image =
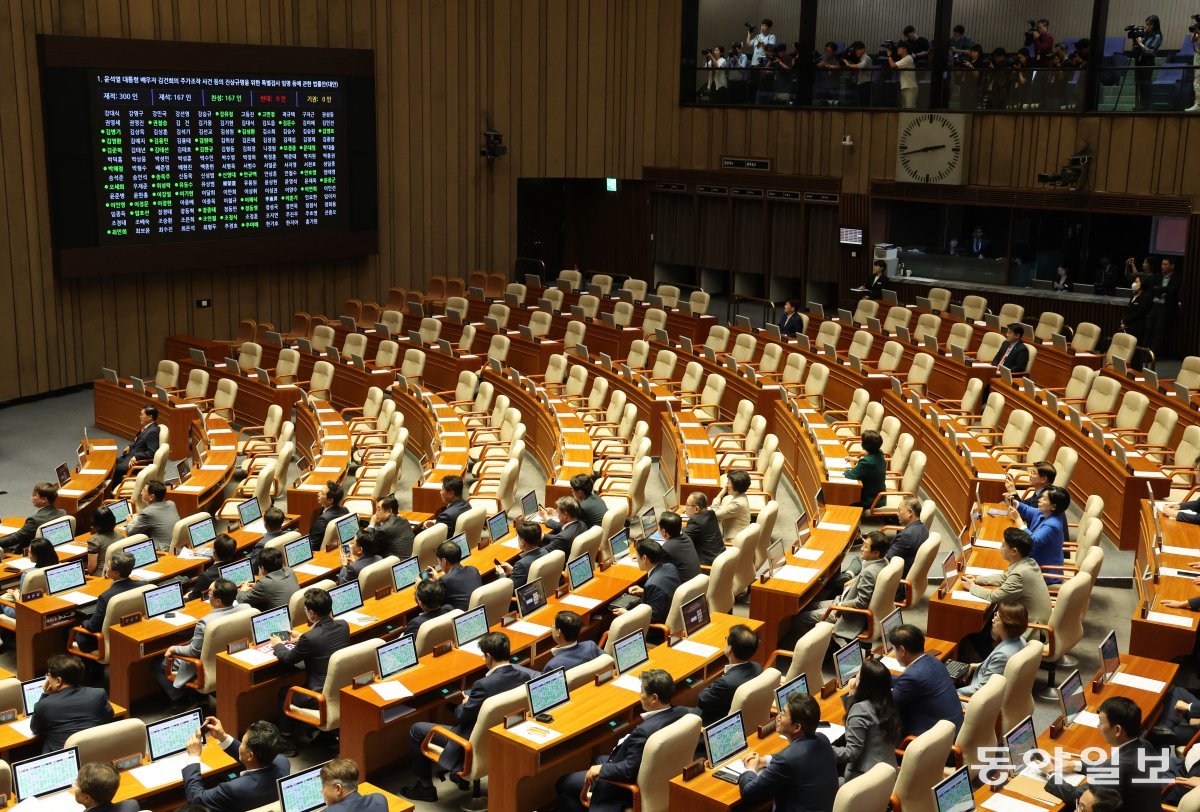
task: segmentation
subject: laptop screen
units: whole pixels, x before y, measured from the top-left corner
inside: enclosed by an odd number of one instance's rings
[[[74,782],[79,771],[78,748],[72,747],[16,763],[12,765],[12,774],[15,791],[18,801],[23,801],[33,797],[45,795],[69,788]]]
[[[630,544],[628,529],[623,528],[609,538],[609,544],[612,556],[614,560],[622,558],[626,556],[629,550]]]
[[[167,613],[177,611],[183,607],[182,585],[177,582],[164,586],[148,590],[143,593],[146,615],[147,619],[154,618]]]
[[[339,539],[339,543],[344,544],[351,542],[356,536],[358,532],[358,515],[353,513],[337,519],[337,531]]]
[[[516,590],[516,595],[519,614],[524,619],[547,604],[542,579],[536,578]]]
[[[506,513],[502,511],[489,517],[487,521],[487,525],[490,538],[494,544],[506,536],[508,532],[508,518]]]
[[[794,693],[808,693],[807,677],[802,672],[800,675],[776,689],[776,706],[779,710],[785,707],[789,696]]]
[[[1103,663],[1103,667],[1106,681],[1110,680],[1116,673],[1120,666],[1120,656],[1118,644],[1115,631],[1110,631],[1099,646],[1100,655]]]
[[[214,520],[211,518],[206,518],[188,526],[188,531],[191,544],[192,547],[199,547],[210,543],[214,541],[216,534]]]
[[[153,539],[149,539],[126,547],[123,551],[133,556],[135,569],[148,566],[156,562],[158,553],[154,546]]]
[[[783,566],[786,562],[786,557],[783,539],[778,539],[770,543],[768,547],[768,559],[773,570],[774,569]]]
[[[470,547],[467,540],[465,531],[449,539],[450,542],[455,544],[459,547],[461,554],[463,560],[467,559],[471,553]]]
[[[938,812],[975,812],[976,808],[971,785],[968,766],[964,766],[934,787],[934,797]]]
[[[456,646],[461,648],[480,638],[488,632],[488,626],[486,614],[486,607],[481,606],[454,619],[454,630]]]
[[[129,501],[122,499],[107,505],[107,509],[112,514],[117,525],[121,525],[128,520],[131,511]]]
[[[314,554],[311,549],[309,540],[306,538],[300,538],[286,544],[284,548],[286,561],[289,568],[293,568],[312,559]]]
[[[536,492],[531,490],[521,498],[521,506],[523,515],[527,518],[534,515],[538,512],[538,501]]]
[[[565,668],[557,668],[526,683],[530,712],[534,716],[551,710],[569,702],[570,698]]]
[[[69,516],[60,519],[41,525],[40,530],[42,537],[48,541],[54,546],[58,546],[73,541],[73,533]]]
[[[721,764],[747,748],[744,726],[741,712],[738,711],[704,728],[703,734],[705,746],[711,764],[715,766]]]
[[[710,623],[710,612],[706,594],[700,594],[683,604],[681,608],[685,633],[690,637]]]
[[[397,592],[401,591],[415,584],[419,577],[420,571],[420,567],[418,558],[414,556],[404,560],[392,566],[393,583],[394,587]]]
[[[326,805],[323,794],[321,774],[326,762],[277,780],[278,795],[282,812],[311,812]]]
[[[836,668],[840,687],[845,687],[861,668],[862,664],[862,648],[858,640],[854,640],[835,653]]]
[[[272,635],[291,628],[289,608],[285,606],[280,606],[252,617],[252,633],[255,645],[259,645],[268,641]]]
[[[377,671],[381,679],[386,679],[396,674],[413,667],[418,663],[415,646],[415,635],[406,634],[376,649]]]
[[[640,629],[615,642],[614,649],[616,663],[619,674],[624,674],[648,661],[648,655],[644,632]]]
[[[35,707],[42,695],[45,682],[45,677],[39,677],[21,682],[23,709],[24,714],[28,716],[34,713]]]
[[[1061,708],[1067,724],[1072,724],[1075,719],[1086,707],[1086,700],[1079,671],[1075,669],[1058,687]]]
[[[896,609],[884,617],[881,623],[881,633],[883,645],[885,653],[890,655],[892,652],[892,647],[889,641],[890,633],[903,624],[903,618],[901,609]]]
[[[577,590],[591,581],[594,577],[591,560],[589,554],[585,553],[568,562],[567,567],[571,590],[573,591]]]
[[[641,514],[640,519],[644,537],[652,536],[657,530],[657,522],[655,516],[655,511],[652,507],[647,509]]]
[[[223,565],[218,567],[219,578],[230,581],[237,585],[253,580],[253,567],[250,559],[246,558],[238,561]]]
[[[253,523],[262,517],[261,507],[257,499],[253,498],[239,503],[237,507],[241,523],[244,526]]]
[[[149,744],[151,760],[155,761],[185,751],[188,739],[201,728],[202,721],[201,710],[195,709],[157,722],[147,725],[147,737]]]
[[[65,486],[70,481],[71,475],[69,466],[64,462],[56,467],[56,474],[57,480],[60,486]]]
[[[1027,716],[1003,736],[1005,744],[1008,750],[1009,764],[1017,773],[1031,765],[1028,759],[1028,754],[1037,749],[1037,740],[1032,716]]]
[[[356,611],[364,605],[358,581],[352,581],[329,591],[333,605],[333,616],[336,617],[349,612]]]
[[[52,595],[80,588],[85,584],[83,561],[76,560],[65,564],[47,568],[44,571],[47,583],[47,590]]]

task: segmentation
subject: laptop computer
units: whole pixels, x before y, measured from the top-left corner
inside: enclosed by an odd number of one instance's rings
[[[101,368],[102,375],[106,381],[115,384],[119,384],[119,376],[115,370],[108,368]]]
[[[181,482],[186,481],[193,467],[193,463],[188,459],[182,459],[177,465],[176,475]]]
[[[11,764],[13,788],[18,802],[62,793],[61,799],[64,803],[75,804],[69,791],[76,779],[79,769],[78,747],[70,747]]]
[[[526,683],[527,697],[530,715],[539,722],[549,723],[554,720],[548,712],[569,702],[570,694],[566,676],[566,669],[560,667],[538,676]]]
[[[538,578],[531,581],[516,590],[517,607],[519,615],[523,619],[547,605],[547,601],[542,580]]]
[[[1060,333],[1054,333],[1052,337],[1053,346],[1064,353],[1068,351],[1068,345],[1066,336]]]
[[[777,341],[782,341],[783,339],[778,323],[768,322],[765,325],[765,330],[771,338]]]
[[[60,463],[55,470],[57,480],[60,487],[64,486],[71,480],[71,474],[69,466],[65,463]]]
[[[821,303],[809,301],[807,306],[810,314],[811,315],[821,319],[825,319],[824,312],[824,308]]]
[[[145,591],[143,595],[146,620],[162,616],[171,617],[176,612],[183,608],[182,584],[175,582],[166,585]]]
[[[398,592],[415,585],[419,579],[421,570],[418,558],[414,556],[394,564],[391,569],[394,590]]]
[[[142,394],[146,394],[146,388],[144,380],[135,376],[130,378],[133,390],[137,393]]]
[[[480,606],[454,618],[453,627],[456,648],[481,654],[477,645],[471,645],[487,633],[489,629],[486,614],[486,606]]]
[[[932,306],[932,301],[929,297],[915,296],[915,303],[918,308],[929,311],[935,312]]]
[[[194,364],[201,366],[208,366],[208,363],[205,354],[202,350],[195,348],[189,348],[189,355]]]
[[[490,539],[492,543],[498,542],[506,536],[509,528],[508,517],[504,511],[500,511],[487,518],[487,527]]]
[[[1036,763],[1031,757],[1038,749],[1038,744],[1032,716],[1027,716],[1004,735],[1003,740],[1008,753],[1008,764],[1015,775],[1029,767],[1034,767]]]
[[[628,529],[622,527],[618,532],[612,535],[608,540],[609,551],[610,559],[615,562],[627,556],[629,553],[631,546]]]
[[[58,552],[65,555],[77,555],[86,552],[86,548],[72,544],[74,537],[70,517],[64,517],[44,524],[37,530],[41,537],[51,542]]]
[[[415,646],[415,635],[406,634],[383,645],[376,649],[376,655],[377,673],[380,679],[387,679],[397,674],[414,667],[418,664],[418,659]]]
[[[1120,653],[1115,631],[1110,631],[1098,647],[1102,664],[1105,684],[1110,682],[1120,669],[1121,665]]]
[[[744,722],[740,711],[736,711],[728,716],[704,728],[702,735],[709,766],[717,768],[714,777],[733,783],[737,783],[740,772],[722,766],[747,750]]]

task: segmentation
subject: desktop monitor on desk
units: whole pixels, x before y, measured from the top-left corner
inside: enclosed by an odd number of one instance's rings
[[[192,548],[197,548],[211,544],[214,542],[216,535],[215,524],[213,518],[209,517],[196,522],[188,526],[188,531],[190,543]]]
[[[72,542],[74,538],[70,516],[44,523],[38,530],[40,535],[55,547]]]
[[[858,640],[853,640],[835,653],[835,660],[839,688],[845,688],[849,682],[861,669],[863,658],[862,646]]]
[[[363,607],[363,601],[358,581],[353,581],[329,590],[332,601],[333,616],[337,617],[346,613],[355,612]]]
[[[1062,714],[1067,725],[1072,724],[1078,715],[1086,709],[1086,699],[1079,671],[1076,669],[1057,687]]]
[[[964,765],[934,787],[933,792],[936,805],[936,812],[976,812],[977,806],[975,804],[968,766]]]
[[[56,595],[78,589],[84,586],[85,582],[84,565],[80,559],[59,565],[46,568],[44,572],[47,584],[47,590],[50,595]]]
[[[577,591],[595,578],[590,555],[586,552],[567,563],[567,570],[569,585],[572,592]]]
[[[712,767],[718,767],[746,750],[747,746],[743,719],[741,711],[737,711],[703,729],[703,739],[709,763]]]
[[[776,704],[776,708],[780,710],[786,706],[788,698],[792,693],[809,693],[806,674],[802,673],[800,675],[785,683],[775,690]]]
[[[147,725],[147,737],[151,761],[157,761],[186,751],[187,743],[191,736],[199,730],[202,724],[202,715],[200,709],[194,709],[172,717]]]
[[[1108,684],[1117,673],[1121,666],[1120,654],[1115,631],[1110,631],[1098,646],[1104,674],[1104,682]]]
[[[570,701],[570,694],[566,676],[566,669],[560,667],[536,677],[526,683],[527,697],[530,715],[536,719]]]
[[[615,642],[613,651],[615,656],[616,666],[619,675],[623,675],[645,663],[649,660],[644,631],[639,629]]]
[[[485,606],[481,606],[453,618],[453,629],[456,647],[461,649],[488,633],[488,625]]]
[[[164,586],[148,590],[143,593],[145,615],[147,619],[152,619],[178,611],[183,608],[184,603],[181,583],[175,582]]]
[[[683,604],[681,610],[684,626],[684,631],[687,636],[691,637],[711,623],[711,616],[706,594],[700,594]]]
[[[32,715],[35,711],[36,706],[43,694],[45,682],[45,677],[43,676],[21,682],[22,700],[22,706],[23,712],[26,717]]]
[[[393,587],[397,593],[412,586],[419,580],[421,571],[418,557],[412,556],[392,566]]]
[[[234,585],[239,585],[253,580],[253,566],[251,561],[248,557],[231,563],[218,566],[219,579],[231,581]]]

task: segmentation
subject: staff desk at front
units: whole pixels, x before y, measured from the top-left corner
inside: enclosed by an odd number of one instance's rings
[[[169,427],[170,460],[177,461],[186,458],[191,452],[189,427],[202,416],[197,405],[173,396],[167,403],[151,394],[136,393],[129,384],[114,384],[104,379],[94,380],[94,423],[98,428],[129,440],[134,439],[140,427],[138,416],[146,406],[154,405],[159,411],[158,422]]]
[[[489,811],[494,812],[520,812],[545,806],[555,799],[555,783],[560,775],[590,767],[594,755],[608,752],[617,735],[626,732],[640,712],[639,695],[610,681],[600,686],[588,683],[574,690],[570,702],[555,711],[553,722],[539,725],[559,735],[536,742],[502,726],[492,727],[489,736]],[[687,641],[707,648],[703,656],[663,644],[652,649],[646,668],[665,669],[678,682],[694,687],[719,674],[724,668],[723,646],[732,625],[743,624],[757,632],[762,623],[756,620],[714,613],[710,623]]]
[[[1200,615],[1187,609],[1172,609],[1161,605],[1162,599],[1187,601],[1200,595],[1194,576],[1200,577],[1200,573],[1188,566],[1200,558],[1200,526],[1181,522],[1164,516],[1158,516],[1158,526],[1162,531],[1161,547],[1157,543],[1157,534],[1153,516],[1154,504],[1145,499],[1139,511],[1139,537],[1132,577],[1138,590],[1138,601],[1131,620],[1129,649],[1132,654],[1166,660],[1191,656],[1195,650],[1197,630]]]

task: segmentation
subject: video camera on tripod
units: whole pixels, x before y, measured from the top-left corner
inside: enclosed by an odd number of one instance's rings
[[[1134,41],[1145,36],[1146,30],[1143,25],[1132,25],[1125,27],[1125,30],[1128,40]]]

